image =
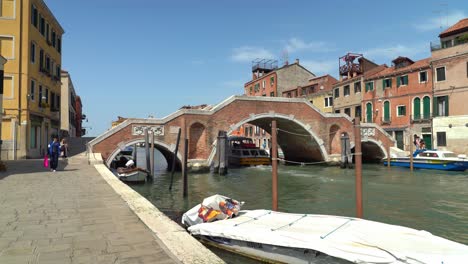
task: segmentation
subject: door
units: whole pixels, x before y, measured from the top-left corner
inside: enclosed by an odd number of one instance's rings
[[[426,149],[432,149],[432,144],[431,146],[432,142],[431,135],[429,134],[423,134],[422,137],[423,135],[423,139],[426,146]]]
[[[395,138],[397,142],[397,147],[400,149],[404,150],[404,142],[403,131],[395,131]]]

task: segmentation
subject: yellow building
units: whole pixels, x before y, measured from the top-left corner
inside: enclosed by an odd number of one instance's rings
[[[61,58],[62,36],[64,31],[50,10],[42,0],[0,0],[0,55],[6,58],[7,62],[4,67],[4,74],[3,117],[1,138],[3,142],[1,153],[2,159],[17,159],[42,157],[52,134],[58,134],[60,127],[60,122]]]
[[[333,111],[333,98],[332,91],[322,91],[324,92],[313,93],[315,94],[310,94],[307,98],[309,101],[321,111],[325,113],[332,113]]]

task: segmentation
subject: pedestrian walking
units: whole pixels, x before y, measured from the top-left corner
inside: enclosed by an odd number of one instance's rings
[[[53,136],[53,138],[52,142],[48,145],[48,149],[50,160],[50,165],[51,171],[55,172],[57,168],[58,164],[58,160],[60,153],[60,144],[57,136]]]
[[[68,147],[67,140],[64,138],[63,137],[60,143],[60,149],[62,153],[61,157],[66,158],[68,154]]]

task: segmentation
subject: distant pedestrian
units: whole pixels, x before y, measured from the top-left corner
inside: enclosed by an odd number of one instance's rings
[[[53,138],[52,142],[48,145],[48,149],[50,160],[50,165],[51,171],[55,172],[57,168],[58,164],[58,160],[60,153],[60,144],[57,136],[53,136]]]
[[[67,140],[64,138],[63,137],[60,143],[60,149],[63,154],[62,155],[63,158],[66,158],[68,153],[68,147]]]

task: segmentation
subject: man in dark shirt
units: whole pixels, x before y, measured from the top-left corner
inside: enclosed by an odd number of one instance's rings
[[[60,152],[60,144],[57,136],[53,136],[53,141],[49,144],[49,148],[50,164],[51,171],[55,172],[57,168],[58,164],[58,160]]]

